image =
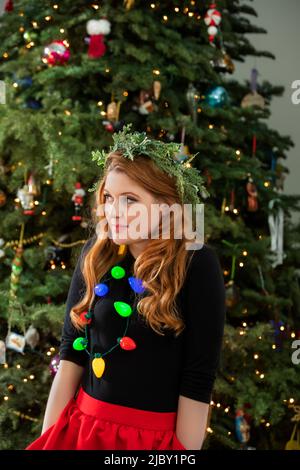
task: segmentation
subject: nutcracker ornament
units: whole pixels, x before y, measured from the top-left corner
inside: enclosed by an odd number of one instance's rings
[[[73,222],[74,221],[81,221],[82,219],[81,211],[82,211],[84,197],[86,193],[84,189],[82,187],[80,182],[75,183],[75,190],[72,199],[73,202],[75,207],[74,208],[75,213],[72,217]]]

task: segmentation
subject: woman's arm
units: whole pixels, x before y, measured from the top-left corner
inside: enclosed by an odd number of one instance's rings
[[[219,365],[223,339],[226,310],[224,278],[218,256],[212,247],[205,245],[201,249],[195,251],[187,278],[184,300],[184,313],[186,328],[184,332],[183,364],[179,395],[177,415],[176,434],[182,445],[188,449],[195,450],[201,449],[205,437],[208,420],[208,415],[216,373]]]
[[[209,404],[191,399],[181,395],[179,397],[177,417],[176,432],[178,439],[187,450],[200,450],[202,446],[206,434],[206,430],[208,423]]]
[[[75,394],[81,379],[84,368],[74,363],[67,360],[61,360],[59,366],[59,367],[52,384],[47,403],[42,430],[42,434],[57,421],[62,411],[70,400]]]

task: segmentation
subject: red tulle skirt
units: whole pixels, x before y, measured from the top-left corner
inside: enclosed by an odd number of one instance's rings
[[[38,438],[25,448],[27,450],[186,450],[177,437],[175,432],[177,412],[152,412],[110,403],[93,398],[80,388],[77,397],[71,399],[61,413],[56,423],[53,425]]]

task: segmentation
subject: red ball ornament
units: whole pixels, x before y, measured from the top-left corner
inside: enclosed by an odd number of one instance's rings
[[[81,321],[85,324],[89,324],[88,325],[91,323],[92,319],[90,318],[86,318],[86,316],[88,313],[89,312],[85,311],[81,313],[80,316]]]
[[[66,63],[69,59],[70,57],[70,53],[68,44],[64,41],[62,41],[56,40],[58,41],[54,41],[48,45],[44,48],[44,52],[43,61],[52,66],[55,65],[62,65]]]
[[[113,133],[114,131],[114,127],[112,122],[108,121],[103,121],[103,126],[104,124],[105,130],[107,130],[109,132]]]
[[[136,342],[129,337],[125,336],[121,338],[120,343],[121,348],[125,350],[132,350],[136,348]]]

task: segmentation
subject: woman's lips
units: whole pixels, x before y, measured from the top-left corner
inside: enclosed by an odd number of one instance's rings
[[[128,227],[128,225],[112,224],[113,228],[117,231],[123,230],[124,229]]]

